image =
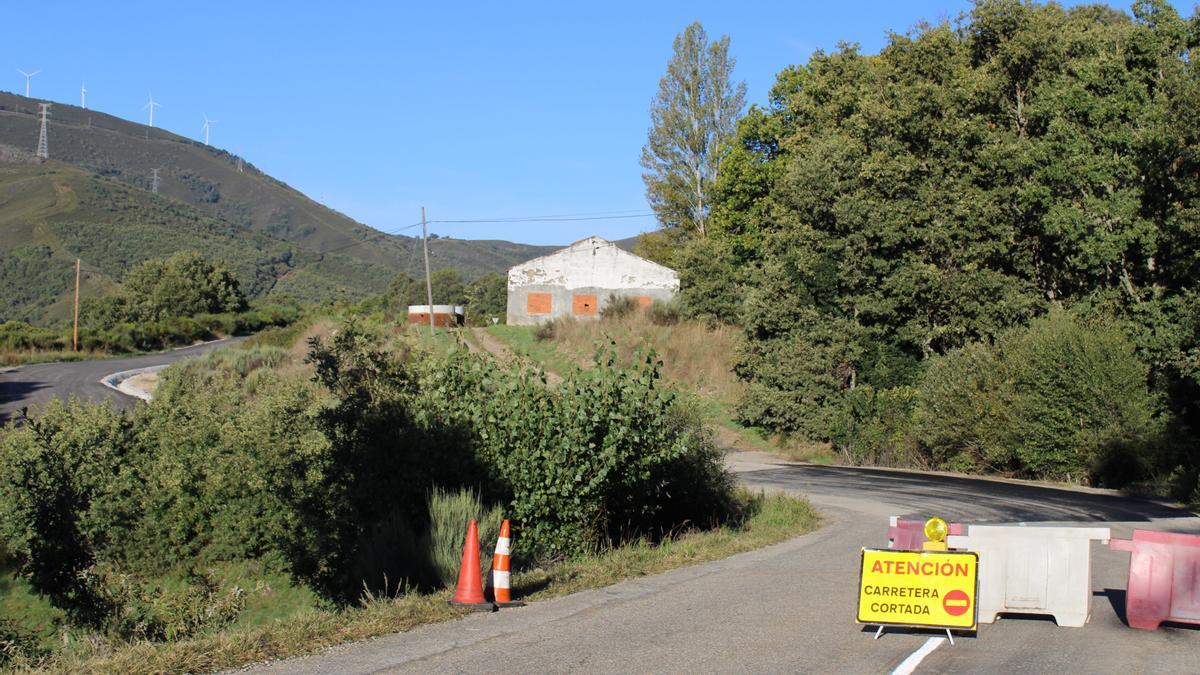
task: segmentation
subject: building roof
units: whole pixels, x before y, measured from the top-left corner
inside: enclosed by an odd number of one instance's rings
[[[514,266],[509,271],[509,285],[549,285],[573,288],[586,287],[617,288],[657,287],[674,290],[678,289],[678,274],[674,270],[621,249],[615,243],[597,236],[591,236],[577,241],[562,249]],[[594,256],[601,256],[596,261],[607,258],[611,268],[597,269],[596,264],[581,264],[578,257],[589,252]]]

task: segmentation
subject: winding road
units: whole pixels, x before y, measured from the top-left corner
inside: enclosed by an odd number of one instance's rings
[[[54,398],[67,398],[72,396],[96,402],[107,401],[120,408],[132,407],[136,399],[114,390],[100,383],[101,379],[113,373],[153,366],[170,364],[189,357],[200,355],[244,339],[239,337],[216,341],[160,353],[113,359],[39,364],[0,370],[0,424],[13,419],[22,408],[39,406]]]
[[[872,629],[854,624],[860,546],[885,546],[888,515],[940,516],[961,522],[1112,525],[1114,537],[1128,537],[1133,527],[1200,533],[1200,518],[1166,505],[1100,491],[1074,490],[948,475],[793,464],[758,453],[735,453],[728,462],[745,486],[806,494],[826,518],[822,530],[765,549],[510,610],[425,627],[309,657],[266,664],[260,671],[288,673],[461,672],[581,673],[812,672],[859,673],[916,672],[1190,673],[1200,671],[1200,629],[1168,626],[1154,632],[1134,630],[1122,624],[1128,555],[1093,546],[1093,620],[1084,628],[1058,628],[1052,620],[1031,616],[1007,616],[950,646],[937,632],[893,629],[874,641]]]

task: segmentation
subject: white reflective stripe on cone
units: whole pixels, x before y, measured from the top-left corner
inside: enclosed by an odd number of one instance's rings
[[[510,549],[511,539],[507,537],[499,537],[497,543],[495,553],[501,555],[510,555]]]
[[[510,571],[504,571],[494,570],[493,575],[494,587],[506,589],[510,588]]]

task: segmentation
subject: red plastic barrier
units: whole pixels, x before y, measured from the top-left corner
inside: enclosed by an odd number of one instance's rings
[[[925,520],[907,519],[895,516],[891,516],[889,520],[888,536],[889,540],[889,548],[904,550],[922,550],[924,544],[927,540],[924,534]],[[959,523],[949,523],[949,534],[956,535],[966,534],[966,525]]]
[[[1162,621],[1200,624],[1200,536],[1141,530],[1134,530],[1132,540],[1110,539],[1110,549],[1131,552],[1126,601],[1126,618],[1131,627],[1155,631]]]

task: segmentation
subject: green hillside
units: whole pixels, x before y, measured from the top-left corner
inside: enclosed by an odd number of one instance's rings
[[[46,323],[67,317],[70,275],[62,272],[80,256],[88,273],[84,290],[94,292],[119,280],[129,266],[149,257],[159,257],[190,247],[222,261],[235,271],[249,296],[284,295],[304,300],[355,298],[384,289],[396,272],[419,273],[418,239],[381,233],[318,203],[227,152],[165,131],[66,104],[53,103],[49,134],[50,162],[33,159],[38,130],[36,101],[0,91],[0,279],[9,291],[0,305],[0,318]],[[475,241],[442,238],[430,241],[431,265],[456,268],[468,278],[503,269],[553,249],[498,241]],[[160,169],[159,194],[150,194],[152,168]]]

